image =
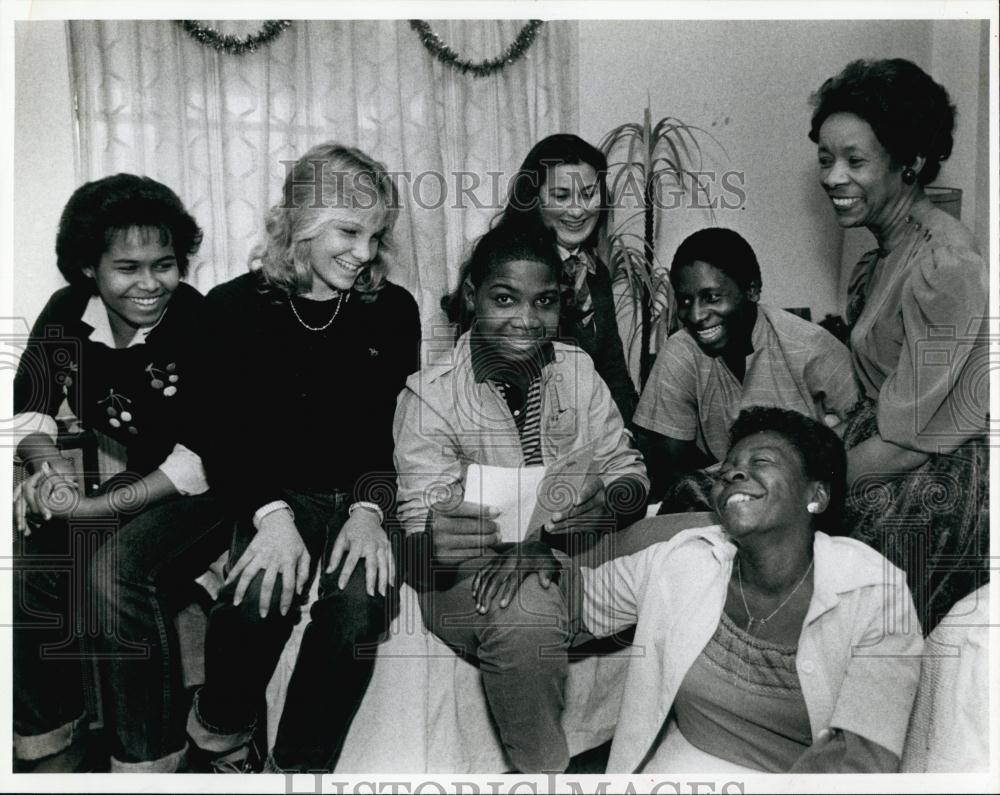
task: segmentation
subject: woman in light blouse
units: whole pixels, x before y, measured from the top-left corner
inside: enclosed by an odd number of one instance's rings
[[[955,110],[945,89],[910,61],[855,61],[824,83],[815,96],[810,136],[817,144],[821,185],[842,228],[866,227],[878,245],[860,260],[849,279],[848,314],[852,359],[863,400],[841,429],[848,449],[848,524],[854,537],[866,541],[906,571],[925,633],[930,631],[953,604],[988,579],[988,450],[984,440],[988,418],[987,267],[968,228],[932,204],[925,190],[952,151]]]

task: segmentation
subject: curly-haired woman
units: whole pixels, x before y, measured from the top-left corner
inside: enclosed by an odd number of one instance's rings
[[[23,434],[17,449],[29,475],[15,493],[15,524],[22,533],[15,547],[14,652],[14,749],[19,768],[52,773],[78,768],[89,743],[85,730],[98,716],[85,694],[91,679],[80,654],[100,661],[104,719],[111,741],[112,771],[171,772],[184,757],[186,700],[183,695],[179,644],[173,620],[181,594],[226,546],[218,502],[210,495],[195,438],[193,415],[203,404],[193,379],[202,332],[204,297],[183,281],[202,232],[171,189],[147,177],[119,173],[84,185],[75,191],[62,213],[56,243],[57,265],[69,285],[55,292],[36,322],[14,380],[14,405]],[[58,449],[56,416],[64,400],[84,429],[100,432],[125,449],[124,471],[105,481],[97,491],[83,494]]]
[[[865,227],[874,235],[878,246],[859,261],[849,281],[848,307],[853,364],[863,399],[842,430],[848,451],[848,522],[856,537],[866,541],[906,571],[925,633],[930,631],[953,604],[988,578],[988,452],[984,441],[988,409],[988,374],[986,358],[987,266],[966,226],[932,205],[925,191],[952,151],[955,110],[945,89],[909,60],[895,59],[850,62],[839,75],[826,80],[815,96],[810,138],[818,144],[820,179],[841,227]]]

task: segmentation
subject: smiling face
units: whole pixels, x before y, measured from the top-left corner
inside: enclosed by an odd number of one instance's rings
[[[841,227],[845,228],[862,226],[877,229],[885,227],[894,215],[894,211],[904,197],[901,167],[897,166],[878,140],[870,125],[855,114],[841,112],[832,114],[824,121],[819,131],[818,152],[821,184],[828,194]]]
[[[807,506],[810,502],[817,501],[821,510],[825,509],[827,501],[825,485],[806,478],[801,454],[785,437],[772,431],[764,431],[743,438],[733,446],[727,455],[712,490],[712,501],[726,531],[736,540],[749,534],[777,530],[792,530],[798,527],[809,527],[811,521]]]
[[[331,208],[328,214],[329,219],[318,235],[311,240],[308,259],[312,274],[312,286],[307,296],[319,300],[331,299],[337,291],[350,290],[364,265],[376,257],[386,229],[387,216],[384,206],[379,202],[369,208],[348,206]]]
[[[98,294],[107,308],[112,330],[117,341],[127,344],[137,329],[151,327],[159,321],[180,281],[178,262],[171,242],[162,240],[160,230],[153,228],[132,228],[115,234],[95,268],[84,268],[83,273],[94,279]]]
[[[680,320],[704,352],[710,356],[719,356],[732,344],[749,338],[751,331],[749,320],[752,315],[751,307],[759,299],[759,287],[752,285],[749,291],[743,290],[733,279],[714,266],[703,261],[696,261],[681,267],[677,279],[676,296]]]
[[[558,327],[560,308],[558,281],[551,268],[544,263],[532,260],[511,260],[493,267],[478,287],[466,284],[466,300],[475,315],[474,329],[476,334],[502,361],[521,362],[537,357],[543,343],[555,336]]]
[[[561,164],[549,168],[539,194],[539,211],[543,225],[554,231],[561,247],[573,252],[588,239],[598,224],[600,213],[600,185],[596,170],[588,164]]]

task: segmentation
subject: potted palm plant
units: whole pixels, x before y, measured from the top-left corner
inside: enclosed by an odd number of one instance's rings
[[[659,199],[665,182],[683,191],[708,190],[703,172],[703,152],[699,137],[707,136],[724,152],[724,148],[709,132],[668,115],[653,123],[650,107],[647,103],[642,123],[624,123],[606,134],[599,144],[609,163],[608,182],[612,208],[603,253],[612,273],[618,323],[631,376],[640,392],[648,376],[658,344],[677,327],[676,306],[667,268],[656,256],[655,246],[663,211],[667,209]]]

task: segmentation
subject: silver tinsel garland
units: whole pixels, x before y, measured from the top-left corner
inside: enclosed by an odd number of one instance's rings
[[[531,20],[522,29],[511,45],[498,57],[491,59],[475,62],[463,59],[434,32],[429,23],[423,20],[410,20],[410,27],[418,33],[425,48],[440,62],[463,73],[470,73],[476,77],[486,77],[499,71],[523,57],[534,41],[540,28],[545,23],[540,20]]]
[[[286,29],[293,23],[289,20],[267,20],[256,33],[242,37],[221,33],[215,29],[203,26],[196,21],[188,20],[179,20],[175,22],[194,39],[201,44],[231,55],[242,55],[255,52],[258,47],[265,46],[273,41]]]

